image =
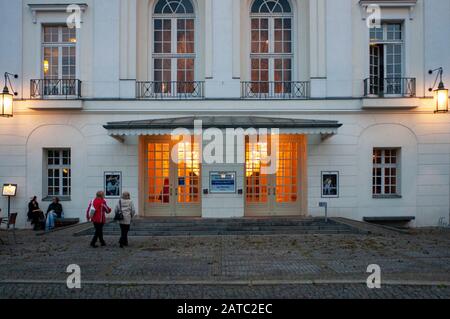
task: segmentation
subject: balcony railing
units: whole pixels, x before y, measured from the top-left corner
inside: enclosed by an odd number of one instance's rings
[[[308,99],[310,96],[310,82],[306,81],[273,82],[266,81],[264,82],[256,82],[253,81],[249,82],[242,82],[241,87],[242,91],[240,96],[244,99]]]
[[[77,99],[81,98],[81,86],[82,82],[77,79],[35,79],[31,81],[31,87],[30,91],[31,99],[47,99],[56,98],[73,99]]]
[[[184,82],[180,81],[160,82],[156,82],[136,82],[136,98],[139,99],[200,99],[204,98],[204,81],[196,81]]]
[[[416,97],[416,78],[368,78],[364,80],[364,96],[369,97],[388,97],[392,96],[407,97]]]

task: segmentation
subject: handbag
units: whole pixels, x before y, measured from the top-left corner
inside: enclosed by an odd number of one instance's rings
[[[116,211],[114,219],[116,221],[120,221],[124,220],[124,216],[122,210],[121,200],[119,200],[119,211]]]
[[[90,219],[92,219],[94,217],[96,210],[93,204],[94,200],[92,200],[90,204],[89,215]]]

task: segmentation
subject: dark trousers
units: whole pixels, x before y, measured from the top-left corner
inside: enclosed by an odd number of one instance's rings
[[[120,241],[119,239],[119,244],[126,246],[128,246],[128,233],[130,229],[130,225],[128,225],[120,224],[121,234]]]
[[[31,224],[34,225],[34,230],[40,230],[45,229],[45,220],[46,220],[44,215],[43,212],[39,211],[32,213],[32,220]]]
[[[101,244],[105,244],[105,242],[103,238],[103,228],[104,224],[100,223],[94,223],[95,233],[93,238],[91,244],[94,245],[96,244],[97,240],[99,240]]]

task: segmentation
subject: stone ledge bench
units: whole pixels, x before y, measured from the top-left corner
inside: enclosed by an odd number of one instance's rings
[[[375,224],[382,226],[389,227],[397,229],[409,229],[410,227],[410,223],[416,219],[415,216],[378,216],[376,217],[365,217],[363,218],[364,222]]]
[[[67,218],[61,219],[57,218],[56,220],[55,218],[55,228],[58,228],[70,226],[78,224],[80,221],[80,219],[78,218]]]
[[[415,218],[414,216],[385,216],[383,217],[365,217],[362,219],[366,222],[410,222],[416,219]]]

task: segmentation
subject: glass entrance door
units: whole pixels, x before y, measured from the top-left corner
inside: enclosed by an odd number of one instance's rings
[[[300,152],[302,143],[301,138],[295,135],[280,135],[277,147],[273,147],[270,142],[252,142],[247,139],[246,147],[246,216],[282,216],[301,215],[300,198]],[[276,154],[276,170],[272,173],[269,169],[265,172],[264,168],[271,164],[266,160],[273,150]]]
[[[200,185],[201,179],[199,146],[194,141],[179,143],[176,141],[172,141],[170,136],[165,137],[148,138],[145,143],[145,162],[146,172],[144,184],[145,192],[145,216],[188,216],[192,217],[201,216],[201,206]]]

